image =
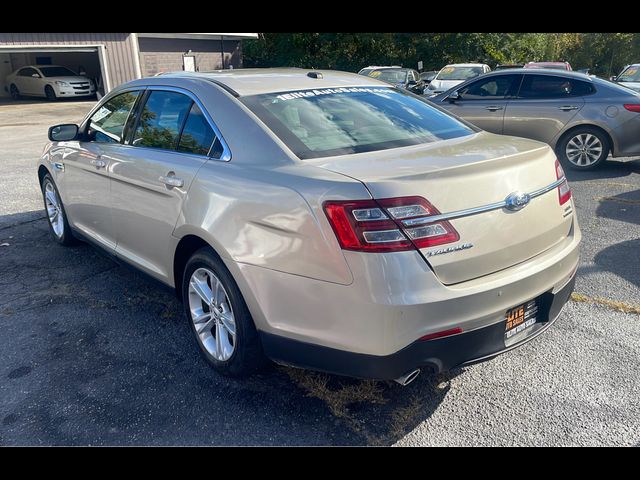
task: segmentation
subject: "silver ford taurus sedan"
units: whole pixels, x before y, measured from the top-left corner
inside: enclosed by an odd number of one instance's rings
[[[640,156],[640,94],[611,82],[580,73],[555,70],[531,69],[513,69],[488,73],[477,79],[468,81],[430,99],[455,114],[490,132],[508,135],[515,135],[545,142],[554,147],[561,162],[572,169],[581,170],[592,169],[602,164],[611,152],[613,157]]]
[[[439,371],[492,357],[531,340],[550,326],[558,317],[573,288],[581,236],[569,187],[552,148],[537,141],[486,133],[417,96],[371,78],[341,72],[292,69],[244,70],[203,73],[176,73],[133,81],[115,88],[92,109],[81,124],[53,126],[37,171],[53,238],[64,246],[83,238],[177,291],[203,355],[220,374],[241,375],[256,371],[269,358],[280,363],[363,378],[394,379],[406,385],[423,369]]]

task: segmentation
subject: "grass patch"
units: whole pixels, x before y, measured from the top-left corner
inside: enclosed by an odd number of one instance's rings
[[[640,315],[640,306],[636,305],[632,305],[621,302],[598,297],[591,297],[577,293],[572,293],[571,300],[582,303],[595,304],[605,306],[624,313],[630,313]]]
[[[614,197],[601,197],[596,199],[601,202],[604,201],[608,201],[629,205],[640,205],[640,200],[626,199]]]

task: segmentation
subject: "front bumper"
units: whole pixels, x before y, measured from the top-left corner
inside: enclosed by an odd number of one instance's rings
[[[392,380],[418,368],[428,368],[436,372],[448,370],[460,365],[466,365],[486,360],[518,347],[538,336],[555,322],[574,289],[575,272],[568,282],[556,292],[549,291],[542,294],[539,309],[539,320],[534,326],[525,331],[515,343],[505,343],[504,333],[506,320],[491,325],[448,337],[425,341],[417,341],[394,354],[383,356],[356,353],[303,342],[272,334],[261,332],[263,346],[267,355],[276,362],[336,374],[366,379]]]
[[[87,89],[81,88],[83,89],[71,87],[54,85],[54,88],[58,97],[73,97],[88,96],[95,95],[96,91],[95,86],[92,86]]]

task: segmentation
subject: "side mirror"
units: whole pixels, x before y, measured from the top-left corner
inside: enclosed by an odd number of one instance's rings
[[[49,140],[54,141],[71,141],[76,139],[79,133],[79,129],[78,125],[74,124],[61,124],[49,128],[48,135]]]
[[[414,80],[409,80],[407,84],[410,87],[417,85],[417,82]]]
[[[453,103],[456,101],[461,99],[461,98],[460,94],[456,91],[455,91],[448,95],[447,100],[452,103]]]
[[[39,74],[37,73],[33,73],[31,76],[34,78],[41,78]]]
[[[610,81],[615,82],[617,80],[617,76],[611,76],[610,79]]]

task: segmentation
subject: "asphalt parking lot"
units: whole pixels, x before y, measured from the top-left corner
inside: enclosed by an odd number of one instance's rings
[[[229,380],[214,373],[201,358],[180,305],[172,294],[107,259],[86,244],[66,249],[50,240],[34,167],[45,143],[47,127],[56,123],[79,121],[94,102],[48,102],[37,100],[0,104],[0,300],[0,445],[170,445],[640,445],[640,160],[610,163],[591,173],[568,172],[584,237],[575,294],[554,327],[533,341],[494,360],[437,376],[422,375],[406,388],[391,382],[363,382],[277,366],[247,380]]]

